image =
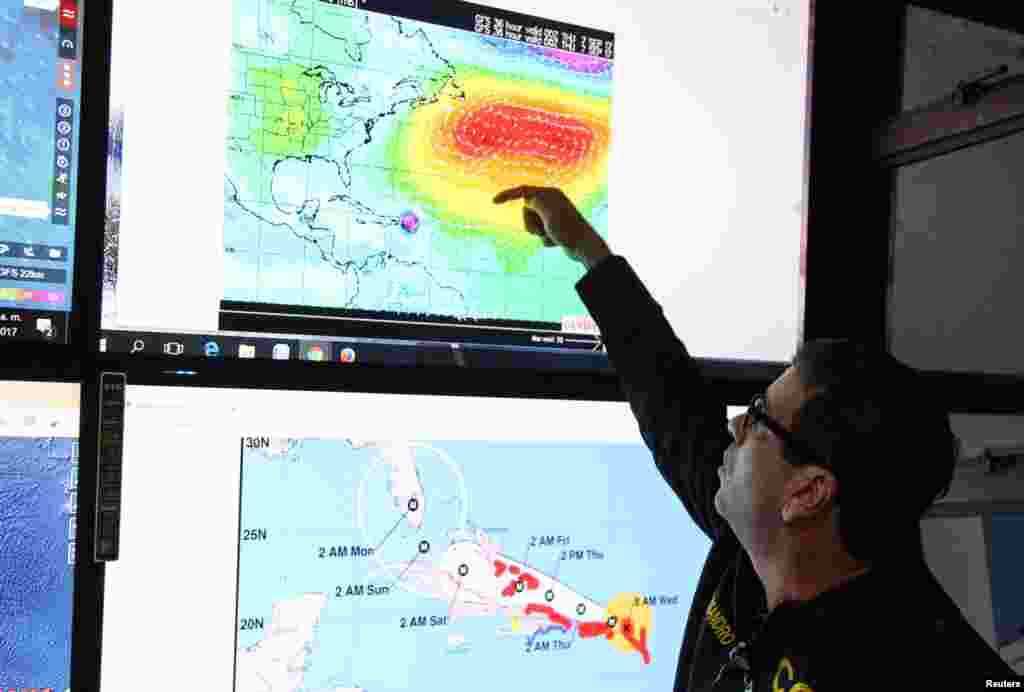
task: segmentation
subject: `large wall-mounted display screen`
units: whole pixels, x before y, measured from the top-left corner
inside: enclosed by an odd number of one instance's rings
[[[585,353],[606,361],[596,327],[573,288],[584,268],[523,230],[522,203],[493,204],[497,191],[524,184],[562,188],[615,252],[628,257],[696,356],[748,360],[787,360],[799,333],[810,22],[808,0],[768,3],[739,0],[691,8],[638,7],[620,0],[579,0],[552,5],[510,0],[492,8],[451,0],[422,4],[380,0],[233,0],[204,7],[201,23],[185,4],[161,8],[161,31],[189,37],[187,50],[153,51],[147,6],[114,0],[111,72],[111,113],[101,350],[145,355],[333,360],[345,363],[387,361],[389,353],[437,345],[550,353],[549,367]],[[719,318],[745,300],[756,289],[760,308],[732,327]]]
[[[151,691],[180,689],[179,675],[151,676],[172,660],[186,662],[190,676],[209,690],[253,691],[414,689],[479,690],[549,689],[569,685],[595,690],[672,688],[686,617],[710,545],[658,472],[626,403],[127,386],[119,560],[106,564],[102,649],[103,692],[133,691],[144,676]]]
[[[0,5],[0,203],[0,340],[66,342],[68,317],[73,307],[73,278],[79,162],[79,133],[85,0],[1,0]]]
[[[70,688],[72,645],[72,621],[75,579],[79,465],[78,455],[80,384],[2,381],[0,400],[0,690],[46,690],[63,692]]]

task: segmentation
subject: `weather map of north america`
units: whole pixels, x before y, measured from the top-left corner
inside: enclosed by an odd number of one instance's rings
[[[563,316],[586,314],[576,295],[563,289],[567,278],[578,278],[580,269],[564,255],[523,231],[521,212],[515,205],[493,205],[492,198],[499,190],[524,184],[562,187],[601,235],[607,236],[608,166],[612,61],[309,0],[235,0],[224,221],[224,300],[433,315],[449,318],[561,321]]]
[[[668,689],[674,678],[686,616],[709,545],[655,469],[646,447],[626,444],[246,438],[242,441],[237,621],[223,625],[235,627],[235,692],[303,692],[437,689],[480,690],[557,689],[576,685],[587,689]]]

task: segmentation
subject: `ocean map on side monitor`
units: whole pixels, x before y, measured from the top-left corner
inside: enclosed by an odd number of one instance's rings
[[[67,314],[72,308],[76,196],[79,136],[81,64],[81,25],[84,0],[0,0],[0,340],[66,341]]]
[[[68,692],[72,662],[72,620],[74,607],[79,466],[78,430],[79,416],[79,385],[65,383],[0,381],[0,488],[0,690],[36,690],[40,692]]]

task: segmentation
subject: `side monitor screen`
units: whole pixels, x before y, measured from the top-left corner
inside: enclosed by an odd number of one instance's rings
[[[514,690],[577,686],[587,690],[671,689],[686,618],[710,544],[659,474],[625,403],[130,387],[127,394],[120,559],[107,564],[104,600],[102,688],[105,692],[133,691],[141,678],[170,660],[188,661],[190,675],[211,690]],[[151,682],[152,689],[178,689],[181,681],[172,676]]]
[[[189,37],[187,51],[152,50],[151,11],[143,4],[114,0],[102,350],[148,355],[370,361],[407,349],[435,347],[546,353],[551,368],[584,353],[605,361],[597,328],[573,287],[585,270],[560,248],[548,248],[523,229],[522,202],[494,205],[495,193],[519,185],[560,187],[616,253],[628,258],[699,357],[784,361],[792,353],[798,331],[810,3],[753,3],[737,0],[692,8],[637,7],[621,0],[579,0],[544,7],[521,0],[489,8],[453,0],[418,4],[391,0],[229,0],[204,9],[201,23],[185,5],[161,7],[161,31]],[[736,333],[721,324],[720,311],[743,300],[755,275],[762,309]]]
[[[77,197],[82,34],[85,0],[1,0],[0,5],[0,201],[0,341],[18,340],[64,342],[67,338],[68,315],[72,309],[72,296]]]
[[[3,381],[0,399],[0,689],[68,691],[70,684],[78,480],[78,449],[80,384]]]

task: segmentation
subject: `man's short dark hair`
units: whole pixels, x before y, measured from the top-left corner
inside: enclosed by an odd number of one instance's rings
[[[822,390],[808,397],[797,413],[792,432],[831,462],[839,483],[838,498],[840,535],[847,550],[857,559],[872,560],[899,556],[899,551],[920,551],[919,523],[924,512],[949,489],[961,447],[951,429],[948,414],[934,403],[919,373],[882,350],[848,339],[818,339],[803,344],[791,362],[801,383],[809,390]]]

